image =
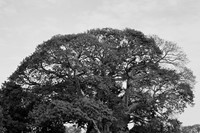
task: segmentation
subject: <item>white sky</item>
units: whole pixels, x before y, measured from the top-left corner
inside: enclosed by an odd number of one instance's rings
[[[145,34],[155,34],[164,39],[175,42],[186,52],[190,61],[188,65],[193,71],[197,78],[197,83],[195,87],[195,101],[196,105],[192,108],[188,107],[183,114],[178,117],[183,123],[183,125],[190,125],[200,123],[200,89],[199,91],[200,70],[198,57],[200,57],[200,0],[0,0],[0,63],[1,61],[0,70],[0,83],[3,83],[12,72],[14,72],[21,61],[24,58],[32,53],[37,45],[49,39],[54,35],[59,34],[65,34],[83,32],[92,28],[100,28],[107,27],[123,29],[127,27],[142,31]]]

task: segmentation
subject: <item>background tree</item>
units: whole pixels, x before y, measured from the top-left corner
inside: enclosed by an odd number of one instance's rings
[[[183,126],[181,129],[181,133],[199,133],[200,125],[198,124],[194,124],[196,125],[187,126]]]
[[[54,131],[64,132],[64,122],[77,123],[80,128],[87,124],[87,133],[93,133],[128,132],[129,130],[127,126],[130,122],[134,123],[133,129],[144,129],[144,131],[164,132],[168,128],[175,130],[174,126],[179,127],[178,121],[169,119],[173,113],[182,112],[187,104],[193,105],[193,91],[194,77],[191,71],[185,65],[186,58],[183,52],[174,43],[165,41],[155,36],[151,37],[147,37],[141,32],[130,29],[120,30],[106,28],[90,30],[85,33],[69,35],[57,35],[37,47],[34,53],[24,59],[21,64],[14,73],[10,76],[9,81],[4,84],[2,88],[3,100],[2,104],[4,116],[6,121],[18,121],[23,128],[15,127],[19,130],[31,130],[37,132],[56,132]],[[14,110],[26,110],[22,116],[19,111],[11,112]],[[9,123],[7,122],[5,126],[9,132]],[[10,99],[14,95],[16,96],[16,100]],[[156,124],[155,128],[150,125]],[[18,115],[16,118],[13,114]]]

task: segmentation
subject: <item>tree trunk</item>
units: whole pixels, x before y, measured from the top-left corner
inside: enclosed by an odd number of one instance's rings
[[[107,122],[103,120],[102,121],[101,123],[98,123],[98,126],[97,124],[99,132],[102,133],[112,133],[110,130],[110,126],[113,124],[111,122]],[[98,133],[98,132],[95,128],[93,123],[92,122],[88,124],[86,133]]]
[[[97,133],[97,132],[94,127],[94,124],[91,122],[89,123],[88,124],[86,133]]]

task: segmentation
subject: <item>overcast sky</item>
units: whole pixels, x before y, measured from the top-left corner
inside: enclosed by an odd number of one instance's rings
[[[142,31],[145,35],[155,34],[164,39],[175,42],[181,47],[188,56],[190,62],[187,66],[192,69],[196,77],[197,83],[195,87],[195,101],[196,105],[192,108],[188,107],[183,114],[178,117],[183,123],[185,125],[200,124],[200,83],[199,85],[200,77],[200,59],[199,61],[200,53],[200,0],[0,0],[0,79],[0,83],[3,83],[12,72],[14,72],[22,59],[34,52],[36,46],[49,39],[54,35],[59,34],[66,34],[82,32],[92,28],[99,28],[108,27],[120,29],[130,28]]]

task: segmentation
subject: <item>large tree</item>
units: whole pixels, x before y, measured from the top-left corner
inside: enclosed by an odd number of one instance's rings
[[[127,125],[132,122],[134,125],[132,132],[136,132],[136,128],[148,129],[148,131],[163,132],[168,129],[169,124],[173,126],[176,120],[171,120],[172,113],[182,112],[187,104],[193,105],[193,91],[194,77],[191,71],[185,65],[186,58],[183,52],[174,43],[165,41],[155,36],[149,37],[138,31],[131,29],[120,30],[106,28],[90,30],[85,33],[68,35],[58,35],[43,43],[37,47],[34,53],[24,59],[22,63],[13,74],[9,77],[9,81],[2,85],[2,105],[6,124],[5,127],[9,127],[10,123],[17,121],[23,130],[31,130],[37,132],[64,132],[63,124],[66,122],[71,123],[76,123],[81,127],[87,126],[87,133],[99,132],[104,133],[129,132]],[[156,124],[155,129],[150,129],[152,124]],[[26,113],[21,114],[21,110],[25,111]],[[13,94],[17,100],[12,99]],[[7,128],[7,132],[12,129]]]

